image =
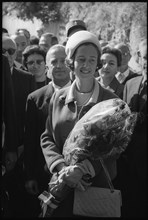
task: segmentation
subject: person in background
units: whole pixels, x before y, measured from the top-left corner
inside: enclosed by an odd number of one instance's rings
[[[102,66],[101,70],[100,68],[99,71],[99,75],[100,75],[97,79],[101,84],[104,87],[110,90],[116,94],[116,95],[122,99],[123,97],[123,93],[124,85],[120,84],[118,80],[117,80],[115,76],[118,71],[119,67],[120,68],[122,60],[122,56],[121,51],[115,48],[112,48],[108,46],[105,46],[102,50],[101,60]]]
[[[2,55],[2,149],[1,166],[2,170],[1,187],[1,213],[2,217],[11,217],[12,213],[12,211],[10,199],[11,195],[10,190],[10,185],[8,185],[9,182],[12,176],[13,171],[16,165],[18,157],[17,150],[18,143],[17,136],[16,112],[13,87],[11,75],[9,63],[7,57],[4,55]]]
[[[40,210],[39,199],[36,197],[47,188],[51,177],[51,175],[47,167],[40,145],[40,137],[43,132],[45,128],[46,119],[48,114],[48,106],[51,98],[54,92],[60,90],[58,89],[64,88],[70,85],[71,83],[69,74],[70,70],[65,65],[65,60],[66,56],[65,51],[65,47],[61,45],[57,44],[52,46],[47,53],[46,58],[46,65],[48,66],[50,73],[52,77],[52,81],[47,85],[33,92],[29,95],[27,99],[26,110],[26,114],[25,137],[25,143],[24,147],[25,151],[25,155],[24,159],[26,178],[26,183],[25,185],[26,189],[30,195],[30,202],[31,200],[30,206],[32,211],[35,203],[35,208],[36,206],[38,212],[34,213],[35,217],[39,216]],[[33,200],[37,201],[34,203],[32,201]]]
[[[25,35],[27,42],[27,46],[30,45],[30,37],[31,37],[30,33],[27,29],[23,28],[18,28],[15,33],[16,34],[21,34]]]
[[[13,84],[15,100],[16,111],[17,117],[18,130],[18,134],[19,146],[22,146],[23,144],[24,128],[25,107],[28,94],[35,90],[36,89],[36,85],[34,76],[30,73],[26,71],[19,69],[14,66],[14,61],[16,57],[17,53],[17,47],[15,41],[14,41],[9,37],[6,36],[2,38],[2,48],[3,54],[5,54],[7,56],[9,63],[11,71],[11,75]]]
[[[117,187],[121,187],[123,193],[122,197],[123,201],[123,217],[131,218],[135,218],[140,217],[144,218],[148,216],[147,206],[148,202],[147,192],[147,39],[144,39],[139,45],[139,61],[141,65],[142,69],[141,75],[138,76],[131,79],[126,82],[123,95],[123,99],[129,106],[132,112],[138,112],[138,117],[137,122],[131,141],[123,155],[119,158],[118,173],[117,178],[118,182],[117,183]]]
[[[18,33],[16,34],[10,36],[10,37],[14,42],[15,40],[15,42],[17,46],[16,56],[15,61],[14,63],[17,68],[22,68],[22,54],[24,50],[27,46],[27,40],[24,34]]]
[[[63,43],[63,45],[67,46],[66,45],[67,41],[69,37],[73,35],[75,32],[83,30],[87,30],[86,24],[81,20],[74,19],[74,20],[69,21],[66,25],[66,39]],[[70,77],[73,82],[75,78],[75,77],[73,73],[73,71],[70,72]]]
[[[14,102],[16,114],[16,120],[15,120],[17,128],[17,160],[14,167],[10,172],[6,172],[5,178],[4,179],[6,188],[7,188],[9,196],[9,205],[11,216],[12,217],[19,217],[26,216],[26,199],[25,201],[26,194],[24,184],[24,148],[24,132],[25,114],[25,110],[27,97],[31,92],[35,90],[35,81],[34,76],[30,73],[17,68],[14,65],[14,61],[16,57],[16,53],[17,47],[15,41],[13,41],[10,37],[6,36],[5,35],[2,39],[2,53],[6,56],[7,56],[10,68],[12,83],[14,94]],[[15,122],[13,125],[15,130]],[[15,161],[14,159],[13,163],[13,165]]]
[[[67,39],[71,36],[76,32],[82,30],[87,30],[87,28],[85,22],[84,22],[81,20],[75,20],[77,19],[69,21],[66,25],[66,35]]]
[[[101,52],[101,48],[97,36],[87,31],[78,31],[71,36],[68,40],[66,46],[66,62],[69,68],[74,71],[75,79],[72,84],[68,88],[64,88],[53,94],[52,98],[49,105],[49,110],[45,130],[41,136],[41,147],[49,170],[52,174],[62,172],[63,169],[66,168],[69,174],[65,179],[67,185],[72,188],[71,192],[54,212],[52,217],[73,217],[72,211],[73,207],[74,193],[74,188],[81,179],[84,173],[80,170],[81,165],[85,170],[92,178],[92,186],[98,186],[108,187],[104,174],[99,161],[94,161],[87,159],[78,165],[75,169],[71,166],[67,167],[66,166],[64,159],[62,155],[62,150],[66,139],[73,128],[77,120],[79,120],[92,106],[101,101],[113,98],[117,96],[108,90],[103,88],[98,82],[94,76],[94,74],[100,62]],[[106,160],[104,161],[108,169],[111,179],[114,179],[116,175],[116,160],[111,158],[110,160]],[[85,167],[89,167],[90,173]]]
[[[31,36],[30,39],[30,45],[39,45],[39,38],[36,36]]]
[[[6,56],[2,54],[2,93],[2,104],[3,102],[2,109],[2,120],[3,124],[2,129],[3,127],[3,133],[2,138],[3,136],[2,143],[3,156],[2,158],[3,162],[4,167],[5,165],[6,172],[11,171],[15,166],[15,164],[17,160],[17,148],[18,144],[17,135],[16,113],[15,102],[14,92],[13,85],[10,68],[8,60]]]
[[[58,39],[57,38],[53,33],[47,33],[49,32],[42,34],[39,40],[39,46],[43,49],[44,49],[46,53],[47,53],[47,52],[52,45],[53,47],[53,45],[58,43]]]
[[[124,43],[119,43],[115,45],[115,48],[121,50],[122,56],[122,62],[120,68],[121,69],[117,72],[116,77],[117,79],[120,83],[125,85],[126,81],[134,77],[138,76],[138,74],[132,70],[130,69],[128,64],[131,58],[130,50],[128,45]]]
[[[31,73],[35,76],[36,86],[37,86],[36,89],[38,89],[48,84],[49,80],[46,73],[47,72],[46,67],[46,53],[40,46],[36,45],[29,45],[31,46],[27,46],[22,55],[22,59],[23,67],[26,68],[27,71]]]

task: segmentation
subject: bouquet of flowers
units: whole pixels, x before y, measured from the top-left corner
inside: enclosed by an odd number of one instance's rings
[[[75,125],[73,129],[66,140],[63,149],[63,154],[65,161],[66,165],[74,165],[86,159],[98,160],[107,158],[112,157],[116,155],[120,155],[126,148],[131,138],[137,119],[137,114],[131,112],[127,104],[122,100],[118,98],[113,99],[105,100],[93,106]],[[70,189],[62,183],[57,180],[51,180],[51,185],[49,182],[50,191],[46,199],[46,204],[48,207],[57,207],[60,203],[66,196]],[[50,216],[52,208],[48,208],[48,209],[46,205],[46,211],[48,210],[46,216]],[[45,204],[45,199],[41,198],[44,200],[44,206]],[[50,206],[51,202],[53,204]]]

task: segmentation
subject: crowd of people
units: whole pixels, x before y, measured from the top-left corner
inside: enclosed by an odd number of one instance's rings
[[[87,25],[81,20],[72,20],[67,23],[65,41],[60,43],[57,36],[52,33],[43,33],[40,38],[31,35],[27,29],[20,28],[16,30],[14,34],[10,35],[8,30],[3,27],[2,32],[2,137],[2,157],[1,164],[2,168],[1,197],[2,204],[1,211],[3,217],[37,217],[41,216],[42,208],[38,197],[44,190],[48,190],[48,184],[54,173],[60,173],[66,168],[69,174],[65,177],[66,184],[72,189],[71,192],[54,212],[52,217],[75,217],[73,214],[74,190],[80,181],[86,188],[89,187],[85,181],[81,181],[83,177],[82,167],[91,177],[91,186],[109,188],[105,178],[99,161],[86,160],[81,163],[75,168],[67,167],[62,154],[63,145],[75,124],[92,106],[104,100],[110,99],[118,97],[127,103],[132,112],[138,112],[138,117],[134,132],[126,150],[118,157],[109,158],[104,161],[107,168],[114,187],[121,190],[122,198],[121,217],[147,217],[147,171],[146,167],[147,157],[146,143],[147,121],[147,39],[142,39],[138,47],[137,55],[138,59],[135,61],[139,67],[137,71],[129,66],[132,54],[128,44],[123,42],[119,42],[115,44],[101,40],[94,34],[87,30]]]

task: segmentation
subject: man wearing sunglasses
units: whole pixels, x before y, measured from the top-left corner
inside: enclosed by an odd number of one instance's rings
[[[24,137],[24,133],[25,113],[25,109],[27,97],[30,93],[36,89],[36,86],[34,76],[30,73],[26,71],[19,69],[14,66],[14,61],[16,57],[16,44],[10,37],[6,36],[2,37],[2,52],[8,59],[9,64],[11,72],[12,83],[14,92],[14,102],[16,111],[17,133],[18,142],[17,149],[18,158],[17,165],[14,170],[14,172],[10,172],[10,176],[8,179],[9,190],[10,197],[13,199],[10,199],[11,206],[14,213],[16,212],[17,214],[11,217],[15,217],[22,216],[23,211],[24,207],[21,204],[23,200],[24,195],[22,195],[23,189],[23,159]],[[19,184],[22,189],[21,193],[20,190],[16,188],[15,190],[13,186]],[[5,171],[8,172],[12,170],[8,169]],[[20,201],[17,201],[19,197]],[[17,212],[15,211],[18,210]]]

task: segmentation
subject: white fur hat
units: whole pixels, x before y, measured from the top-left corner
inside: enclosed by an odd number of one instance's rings
[[[78,47],[79,46],[84,43],[93,43],[97,47],[101,54],[101,47],[98,39],[96,35],[88,31],[84,30],[85,31],[81,30],[83,31],[79,31],[75,33],[71,36],[69,38],[66,44],[65,53],[66,51],[67,58],[69,58],[70,59],[73,55],[75,51]]]

